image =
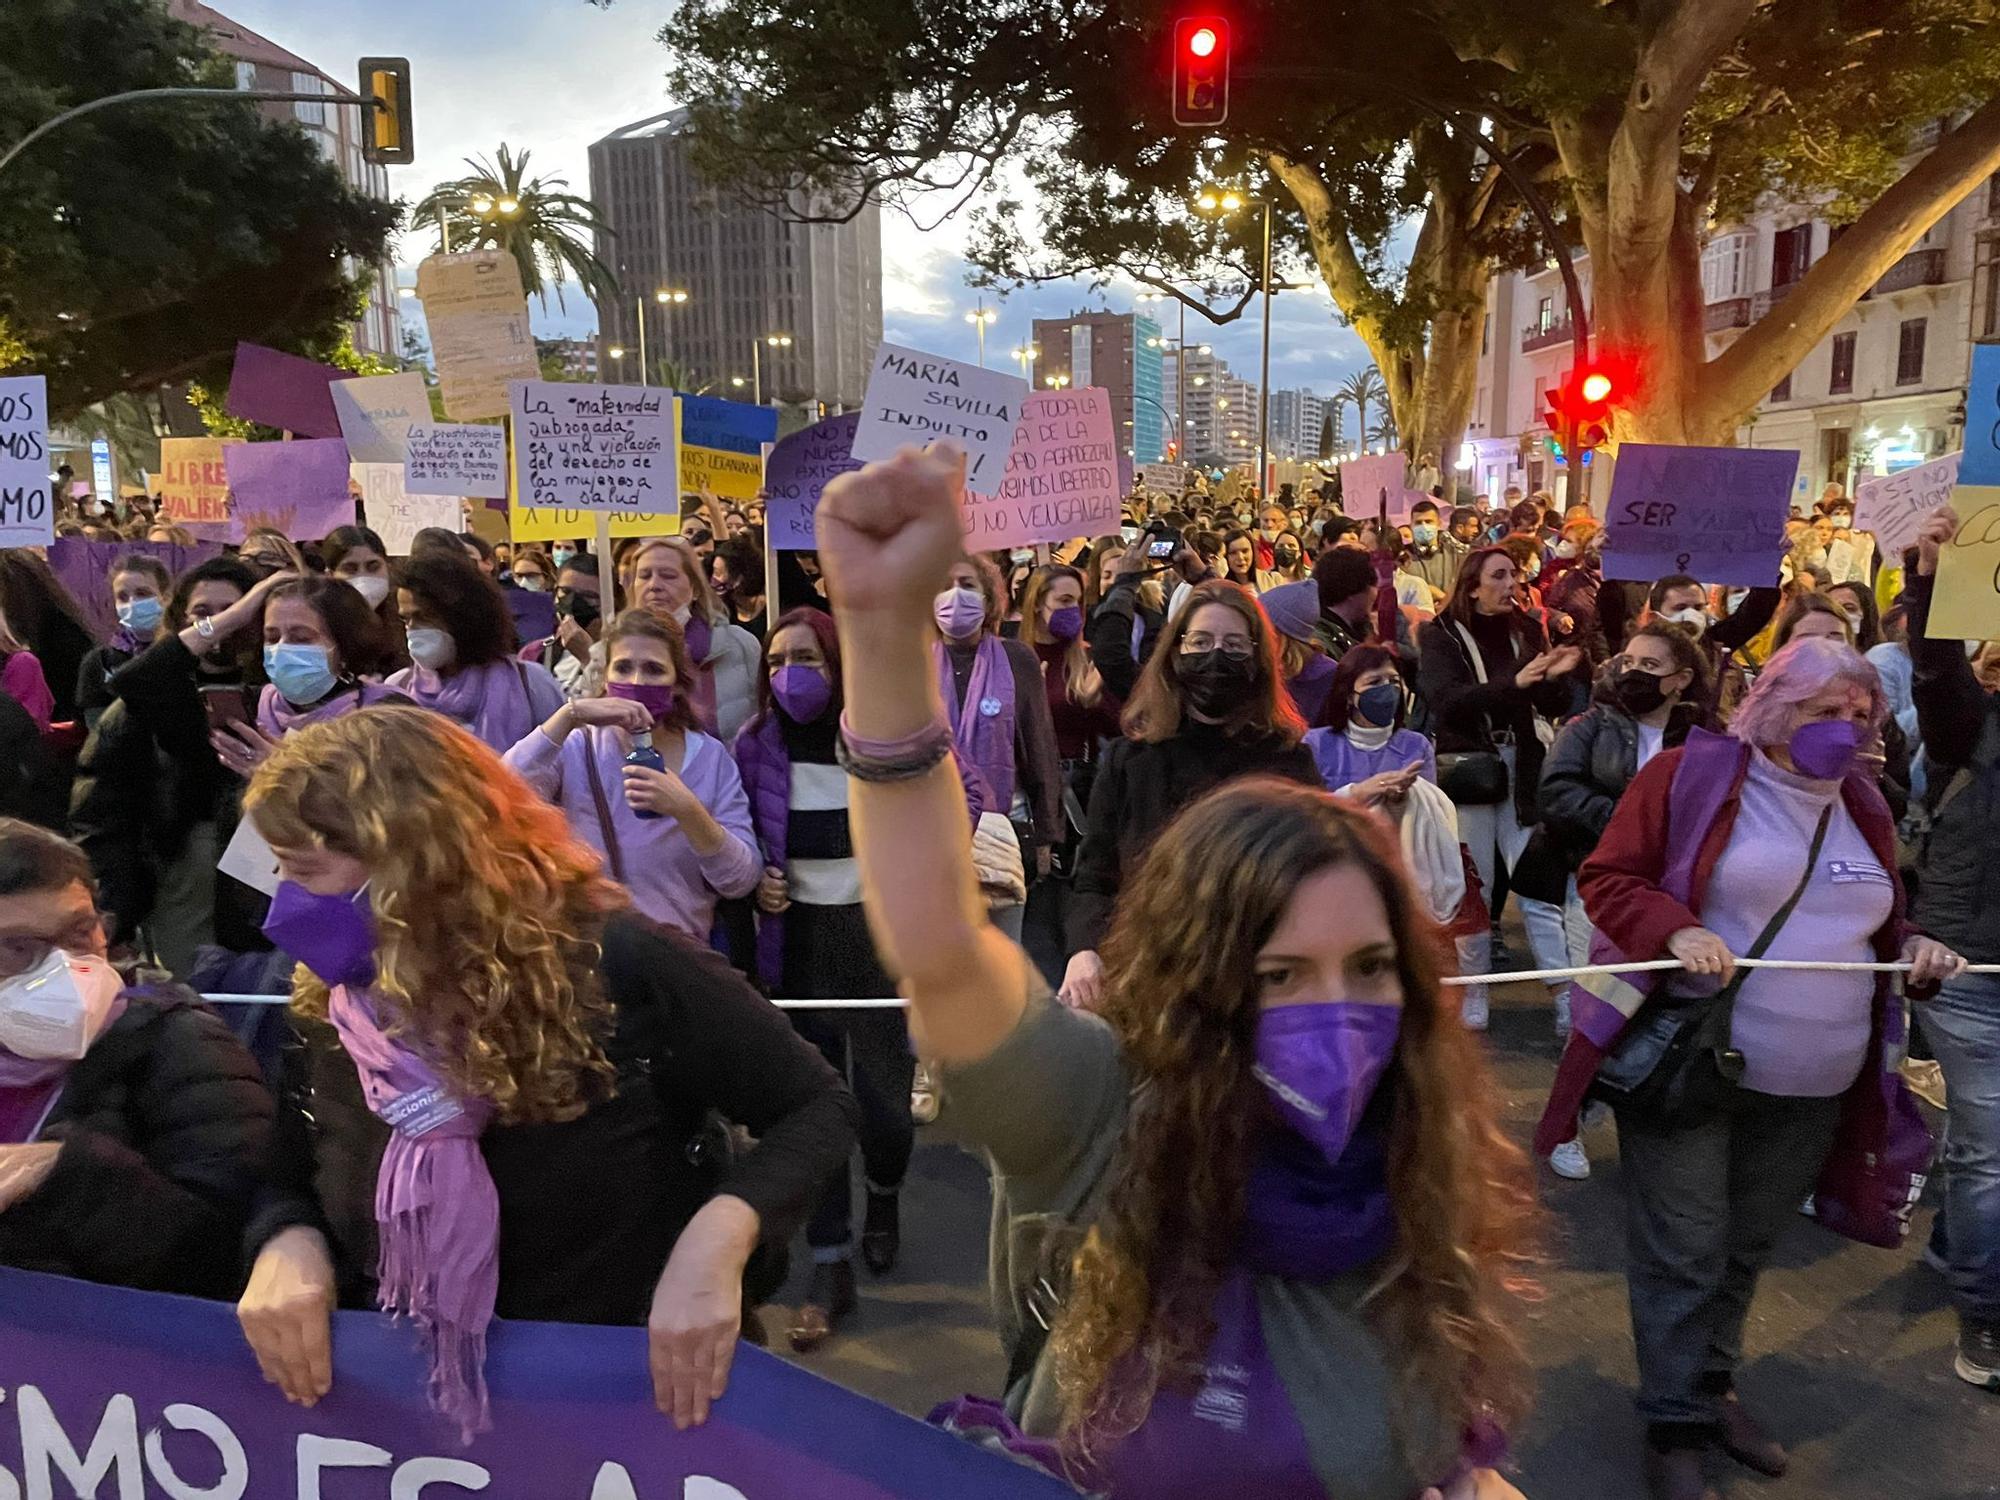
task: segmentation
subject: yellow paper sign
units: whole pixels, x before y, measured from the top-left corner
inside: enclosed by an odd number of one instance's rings
[[[229,523],[228,497],[229,487],[223,452],[226,445],[241,439],[167,437],[161,440],[162,466],[159,483],[163,501],[161,521],[193,528],[226,528]]]
[[[1956,538],[1940,555],[1927,633],[1930,639],[1982,640],[2000,638],[2000,485],[1960,485],[1954,493],[1953,505],[1963,520]]]

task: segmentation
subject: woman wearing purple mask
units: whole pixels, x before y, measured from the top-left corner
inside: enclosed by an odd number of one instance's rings
[[[631,609],[620,615],[606,635],[605,695],[566,703],[506,752],[504,759],[530,786],[564,810],[577,837],[600,851],[612,876],[627,887],[638,910],[705,942],[713,928],[718,898],[744,896],[755,888],[761,866],[744,788],[725,745],[699,730],[684,686],[694,673],[679,626],[649,610]]]
[[[1040,663],[1031,646],[998,634],[1007,604],[1004,582],[990,560],[962,555],[950,566],[943,590],[934,596],[932,618],[938,635],[931,653],[961,762],[986,780],[990,806],[1013,822],[1028,882],[1049,875],[1062,830],[1060,762]],[[1018,940],[1022,933],[1025,893],[1015,902],[1002,897],[993,908],[993,919]]]
[[[1893,818],[1860,751],[1887,715],[1876,671],[1845,642],[1801,638],[1773,656],[1721,736],[1695,729],[1682,747],[1657,754],[1632,780],[1577,879],[1593,927],[1592,962],[1679,959],[1684,973],[1589,977],[1572,991],[1573,1030],[1535,1144],[1544,1155],[1573,1134],[1578,1109],[1601,1071],[1616,1113],[1627,1199],[1629,1295],[1640,1376],[1637,1406],[1649,1429],[1644,1468],[1654,1500],[1698,1500],[1711,1494],[1703,1473],[1710,1447],[1765,1475],[1783,1474],[1788,1457],[1738,1400],[1733,1383],[1758,1276],[1801,1201],[1817,1191],[1822,1224],[1853,1223],[1841,1185],[1854,1162],[1892,1162],[1885,1096],[1902,1091],[1896,1069],[1906,1026],[1889,974],[1739,970],[1736,956],[1835,963],[1912,962],[1911,985],[1923,988],[1959,973],[1965,960],[1909,926]],[[1663,1026],[1692,1024],[1697,1000],[1726,1038],[1690,1060],[1701,1088],[1694,1102],[1662,1106],[1640,1085],[1662,1067],[1687,1077],[1655,1044]]]

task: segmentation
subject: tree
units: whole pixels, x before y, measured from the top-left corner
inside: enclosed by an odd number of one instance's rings
[[[1343,383],[1334,399],[1353,406],[1356,412],[1357,442],[1362,447],[1375,440],[1370,426],[1369,409],[1371,404],[1380,405],[1386,417],[1389,410],[1386,391],[1376,370],[1371,367],[1351,374]]]
[[[443,251],[446,228],[453,251],[495,247],[510,252],[519,266],[524,292],[545,302],[551,289],[563,307],[563,287],[572,273],[589,299],[601,302],[620,295],[616,274],[595,253],[594,236],[614,232],[592,200],[566,191],[568,182],[562,177],[527,177],[528,150],[515,157],[503,142],[492,161],[467,158],[470,175],[437,185],[412,211],[412,224],[442,223],[438,246]]]
[[[38,372],[48,377],[51,411],[59,420],[118,392],[145,391],[190,377],[223,380],[240,338],[320,357],[340,342],[361,310],[365,278],[349,278],[342,265],[379,263],[400,212],[350,189],[295,126],[274,124],[245,102],[166,101],[116,106],[63,126],[32,145],[6,169],[0,199],[0,373]],[[233,87],[234,75],[194,28],[173,20],[155,0],[10,0],[0,8],[0,139],[10,143],[64,110],[109,94],[163,86]]]
[[[1337,398],[1330,398],[1324,403],[1322,422],[1318,439],[1316,457],[1320,462],[1333,461],[1340,438],[1339,407]]]

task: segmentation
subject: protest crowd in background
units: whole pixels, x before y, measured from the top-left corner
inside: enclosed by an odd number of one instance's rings
[[[501,540],[472,516],[386,542],[365,485],[350,524],[201,541],[147,496],[60,514],[53,546],[0,553],[0,1264],[233,1303],[264,1378],[308,1406],[334,1382],[328,1316],[336,1306],[408,1313],[425,1335],[431,1403],[469,1437],[487,1424],[486,1331],[491,1318],[647,1326],[655,1399],[685,1429],[725,1392],[738,1335],[811,1352],[850,1324],[860,1275],[895,1276],[907,1234],[899,1197],[919,1128],[937,1118],[987,1157],[995,1200],[992,1306],[1009,1380],[936,1420],[1095,1494],[1495,1498],[1530,1402],[1523,1342],[1540,1173],[1582,1179],[1616,1144],[1624,1169],[1644,1483],[1661,1500],[1703,1500],[1716,1463],[1781,1474],[1787,1455],[1734,1390],[1759,1274],[1806,1200],[1830,1228],[1893,1246],[1932,1154],[1905,1080],[1950,1116],[1931,1244],[1958,1310],[1957,1378],[2000,1392],[2000,976],[2000,897],[2000,642],[1930,638],[1959,515],[1932,509],[1888,552],[1837,487],[1789,518],[1760,579],[1607,565],[1606,507],[1443,490],[1345,495],[1337,473],[1275,490],[1124,488],[1091,532],[969,551],[962,464],[1044,517],[1069,502],[1021,447],[872,445],[849,418],[804,510],[784,443],[757,499],[673,491],[644,534]],[[1530,1155],[1504,1133],[1482,1045],[1490,974],[1660,960],[1678,967],[1536,980],[1565,1054]],[[796,1311],[767,1310],[801,1234],[812,1277]],[[1743,968],[1744,956],[1908,970]],[[767,998],[908,1006],[775,1008]]]

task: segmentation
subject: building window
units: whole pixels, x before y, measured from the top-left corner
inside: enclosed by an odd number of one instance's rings
[[[1492,319],[1491,312],[1484,315],[1482,326],[1482,333],[1481,354],[1485,356],[1490,350],[1490,335]]]
[[[327,108],[325,103],[301,100],[293,104],[295,118],[302,124],[324,128],[327,124]],[[325,92],[325,84],[315,74],[292,72],[291,77],[291,92],[320,94]]]
[[[243,91],[254,90],[257,85],[257,69],[254,63],[246,61],[236,61],[235,66],[236,88]]]
[[[1552,297],[1544,297],[1539,300],[1537,326],[1539,331],[1546,332],[1552,328],[1555,322]]]
[[[1857,336],[1853,331],[1835,335],[1832,342],[1829,394],[1840,394],[1852,392]]]
[[[1993,253],[1989,246],[1990,257],[1984,267],[1984,283],[1985,305],[1983,325],[1985,338],[2000,337],[2000,253]]]
[[[1714,303],[1748,295],[1750,259],[1755,247],[1755,234],[1750,232],[1740,232],[1718,238],[1705,247],[1702,260],[1702,271],[1705,301]]]
[[[1923,379],[1927,319],[1919,318],[1903,321],[1900,326],[1896,381],[1897,385],[1921,384]]]
[[[1770,398],[1771,402],[1788,402],[1792,397],[1792,376],[1789,372],[1771,391]]]
[[[1811,262],[1812,224],[1808,222],[1779,232],[1774,238],[1771,283],[1773,288],[1789,286],[1803,277]]]

